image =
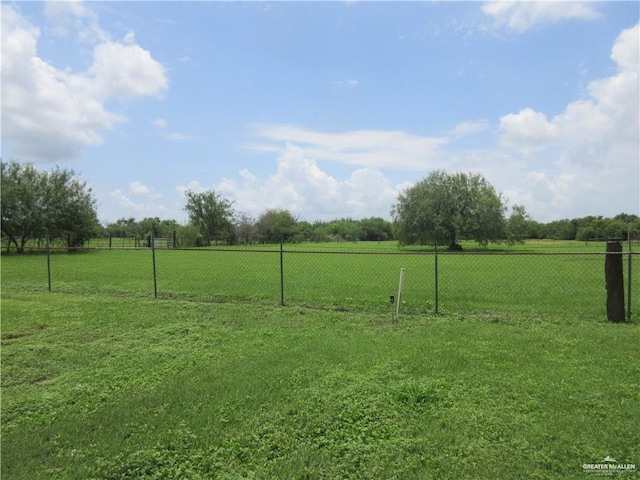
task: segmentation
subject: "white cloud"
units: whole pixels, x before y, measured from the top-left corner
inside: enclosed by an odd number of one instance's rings
[[[566,211],[566,207],[575,193],[576,187],[576,176],[568,173],[562,173],[550,178],[547,173],[540,171],[532,171],[525,175],[523,183],[526,188],[517,187],[513,189],[509,189],[504,192],[511,204],[525,205],[529,213],[534,213],[534,218],[545,221],[562,217],[568,217],[572,215],[563,215]],[[546,216],[540,213],[546,211]]]
[[[548,0],[546,1],[493,1],[483,3],[482,10],[484,14],[494,19],[497,26],[518,32],[523,32],[539,25],[573,19],[592,20],[600,15],[592,2]]]
[[[533,147],[546,146],[557,137],[557,127],[550,123],[544,113],[536,112],[528,107],[515,114],[510,114],[503,116],[500,120],[500,128],[502,132],[501,143],[503,146],[512,147],[528,148]]]
[[[485,120],[480,120],[478,121],[469,121],[463,122],[459,124],[451,130],[450,135],[454,137],[462,137],[482,132],[487,130],[490,126],[489,122]]]
[[[135,196],[142,197],[148,197],[153,191],[147,186],[136,180],[130,183],[130,190]]]
[[[129,194],[118,189],[109,193],[111,199],[115,200],[119,217],[125,217],[132,216],[140,219],[146,217],[156,217],[166,218],[172,213],[167,207],[156,200],[147,199],[146,201],[136,201],[131,199]],[[107,213],[107,217],[111,218],[116,216]]]
[[[167,123],[165,119],[161,118],[157,118],[152,122],[154,126],[160,129],[166,128],[167,127]]]
[[[166,134],[166,138],[169,140],[176,141],[183,141],[194,140],[196,137],[192,135],[185,134],[174,132]]]
[[[545,115],[530,108],[525,108],[518,113],[505,115],[500,120],[502,134],[501,141],[503,145],[514,147],[548,146],[555,143],[568,147],[608,145],[630,142],[637,144],[639,135],[639,102],[638,87],[639,25],[620,33],[612,50],[612,59],[617,62],[617,73],[613,76],[591,82],[588,86],[589,98],[577,100],[569,104],[562,113],[549,120]]]
[[[104,102],[114,98],[129,98],[146,95],[158,96],[167,88],[168,83],[163,66],[152,58],[149,52],[134,44],[125,44],[106,39],[106,34],[98,28],[96,16],[86,6],[73,2],[63,6],[61,1],[58,5],[47,4],[48,17],[57,19],[57,35],[67,34],[70,28],[82,29],[82,41],[100,42],[94,45],[92,65],[85,71],[75,73],[67,69],[61,70],[37,56],[37,45],[42,33],[9,5],[2,5],[2,144],[9,144],[13,155],[28,160],[53,162],[78,157],[84,147],[103,144],[102,132],[128,120],[124,115],[108,111]],[[133,38],[127,34],[127,42]]]
[[[239,175],[246,181],[250,183],[255,182],[258,178],[250,172],[250,171],[246,169],[242,169],[239,171]]]
[[[57,37],[68,37],[71,32],[76,32],[78,41],[92,43],[98,41],[108,41],[109,35],[100,27],[98,18],[94,11],[88,8],[81,2],[77,0],[68,0],[66,1],[60,1],[46,2],[44,6],[44,12],[46,19],[46,31]]]
[[[133,31],[129,31],[124,37],[123,40],[125,44],[130,45],[134,44],[136,43],[135,34]]]
[[[238,173],[244,180],[239,183],[234,180],[225,178],[214,187],[215,191],[235,202],[234,206],[237,210],[257,217],[269,208],[281,208],[286,209],[306,220],[329,219],[345,216],[360,218],[371,216],[388,216],[391,205],[396,201],[398,193],[407,185],[394,186],[378,169],[368,167],[354,170],[345,180],[340,181],[322,170],[314,160],[308,157],[306,151],[289,143],[277,159],[277,171],[264,179],[257,178],[245,168]]]
[[[208,189],[202,185],[201,185],[199,181],[194,180],[190,182],[186,185],[180,185],[176,186],[176,191],[183,194],[189,191],[196,193],[201,193]]]
[[[115,199],[120,207],[137,210],[137,204],[130,200],[128,196],[122,191],[122,190],[118,189],[114,191],[109,193],[109,196]]]
[[[347,80],[339,80],[334,82],[334,88],[339,89],[351,89],[355,88],[359,85],[359,81],[355,79],[351,79]]]
[[[148,51],[135,44],[125,44],[108,41],[95,46],[93,64],[88,71],[91,90],[101,98],[126,98],[140,96],[159,96],[168,86],[168,81],[165,75],[165,69],[160,63],[153,59]]]
[[[444,137],[432,137],[420,136],[401,131],[361,130],[338,133],[318,132],[291,125],[257,125],[254,130],[258,136],[279,143],[256,143],[244,145],[248,148],[263,151],[279,151],[282,144],[288,142],[301,146],[308,156],[321,160],[334,161],[350,165],[365,166],[375,168],[388,168],[420,170],[442,167],[441,149],[449,140]]]
[[[537,165],[547,161],[553,161],[553,169],[543,174],[531,171],[526,183],[510,189],[529,201],[545,215],[556,213],[560,216],[573,217],[584,211],[611,216],[623,211],[637,214],[640,204],[640,175],[639,156],[640,146],[638,62],[639,26],[637,25],[620,33],[612,49],[611,59],[617,63],[617,72],[612,76],[591,82],[588,86],[588,98],[580,99],[568,104],[563,112],[550,119],[540,112],[527,108],[516,114],[508,114],[501,118],[501,144],[514,149],[514,155],[531,156],[533,147]]]
[[[197,138],[192,135],[179,133],[175,132],[168,132],[163,135],[167,140],[174,141],[184,141],[193,140]],[[168,123],[165,119],[161,118],[157,118],[152,121],[153,125],[157,128],[161,130],[168,128]]]
[[[612,49],[611,57],[617,64],[620,70],[625,71],[638,71],[640,60],[640,47],[638,39],[638,24],[635,27],[623,30],[618,37]]]
[[[163,195],[154,191],[151,187],[149,187],[138,180],[129,183],[129,187],[127,191],[119,189],[109,192],[108,197],[115,202],[116,208],[118,215],[107,214],[108,218],[115,217],[127,217],[132,216],[140,218],[149,216],[156,217],[166,217],[172,213],[168,209],[162,202]],[[110,205],[106,205],[106,210],[110,210]]]

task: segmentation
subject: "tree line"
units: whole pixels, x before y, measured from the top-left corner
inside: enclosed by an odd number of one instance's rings
[[[103,225],[99,224],[93,190],[72,171],[56,168],[49,172],[38,171],[32,164],[13,161],[6,163],[0,161],[1,187],[1,230],[3,243],[21,253],[29,242],[58,241],[72,249],[82,246],[91,239],[101,237],[139,239],[141,245],[148,245],[151,238],[166,237],[182,247],[205,246],[216,244],[245,244],[289,242],[368,241],[398,240],[400,244],[446,244],[452,249],[460,248],[458,240],[473,240],[484,246],[491,242],[519,243],[527,239],[587,240],[597,238],[625,238],[629,229],[634,236],[640,235],[640,217],[623,213],[611,218],[592,216],[541,223],[531,219],[524,206],[513,205],[507,217],[507,202],[481,175],[435,171],[400,195],[391,211],[392,221],[379,217],[356,219],[347,217],[332,220],[308,222],[283,209],[268,209],[256,218],[234,209],[232,202],[213,191],[185,192],[186,223],[154,217],[140,219],[125,218]]]
[[[166,238],[182,247],[206,246],[222,244],[228,245],[275,244],[282,241],[288,243],[323,242],[385,241],[394,239],[392,223],[382,218],[374,217],[357,220],[350,218],[314,222],[300,221],[289,210],[269,209],[256,219],[246,214],[231,212],[225,222],[207,221],[206,218],[191,219],[184,225],[174,220],[162,220],[157,217],[148,217],[138,221],[133,218],[123,218],[102,227],[99,236],[113,238],[138,238],[141,245],[147,245],[150,238]],[[198,213],[206,215],[206,211]]]

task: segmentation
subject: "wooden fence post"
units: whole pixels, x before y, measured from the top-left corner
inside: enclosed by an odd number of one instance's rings
[[[608,241],[606,245],[605,268],[605,278],[607,294],[607,317],[610,322],[625,322],[624,291],[623,271],[622,244],[618,241]]]

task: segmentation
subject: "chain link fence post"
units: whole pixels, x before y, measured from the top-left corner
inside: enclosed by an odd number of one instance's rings
[[[50,238],[48,234],[47,235],[47,267],[48,287],[48,291],[51,292],[52,291],[51,270],[51,253]]]
[[[151,236],[150,239],[152,254],[153,274],[154,294],[154,298],[157,299],[158,298],[157,281],[156,258],[155,247],[155,236]]]
[[[438,260],[437,241],[434,240],[434,272],[435,276],[434,281],[434,288],[435,314],[437,315],[439,312],[439,304],[438,273]]]
[[[627,293],[627,321],[631,323],[632,315],[632,255],[631,234],[631,230],[629,226],[628,231],[627,239],[628,245],[628,250],[627,254],[628,258],[628,266],[627,273],[628,277],[627,288],[628,292]]]
[[[280,300],[281,306],[285,306],[284,297],[284,277],[283,246],[283,235],[281,236],[280,247]]]

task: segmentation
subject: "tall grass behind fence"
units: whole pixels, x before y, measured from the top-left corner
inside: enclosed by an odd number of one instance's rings
[[[405,312],[419,313],[431,311],[433,304],[433,295],[429,283],[429,271],[433,261],[432,256],[421,254],[396,254],[372,252],[366,253],[326,252],[300,252],[295,251],[285,252],[284,260],[285,268],[285,297],[287,301],[297,304],[321,305],[326,307],[349,310],[362,309],[384,311],[390,307],[389,297],[398,293],[400,268],[405,268],[412,276],[411,281],[406,283],[403,295]]]
[[[162,298],[185,298],[209,301],[230,302],[244,302],[277,303],[280,298],[280,268],[278,251],[260,250],[261,251],[194,249],[177,250],[171,249],[157,249],[156,254],[157,282],[158,296]]]
[[[435,256],[434,252],[348,251],[319,251],[285,247],[224,249],[95,248],[68,254],[66,250],[53,250],[51,255],[6,255],[2,255],[2,281],[4,287],[43,291],[49,288],[49,272],[52,291],[79,293],[87,292],[111,295],[155,296],[165,299],[173,298],[223,302],[253,302],[390,313],[389,295],[397,296],[400,269],[406,270],[400,313],[411,314],[438,312],[517,313],[606,319],[606,293],[604,279],[604,253],[441,253]],[[629,281],[628,260],[632,260],[632,291],[640,286],[640,266],[637,254],[624,253],[625,285]],[[640,294],[632,295],[632,312],[638,317]]]
[[[439,255],[439,303],[443,309],[487,313],[500,311],[575,316],[606,317],[606,293],[604,279],[604,254],[475,254],[457,253]]]
[[[66,249],[52,249],[48,263],[50,267],[50,282],[52,291],[68,293],[92,293],[143,296],[152,296],[154,292],[154,283],[152,253],[152,249],[83,249],[70,254]],[[47,257],[46,252],[41,255],[35,254],[2,256],[2,276],[3,286],[15,286],[27,290],[47,288]],[[44,273],[45,278],[39,277]]]

